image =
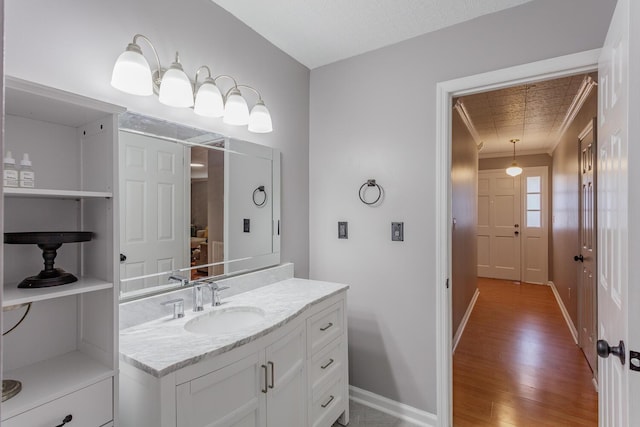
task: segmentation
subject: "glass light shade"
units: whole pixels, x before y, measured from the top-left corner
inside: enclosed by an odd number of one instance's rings
[[[149,64],[137,45],[130,44],[125,52],[118,57],[114,66],[112,74],[111,85],[115,88],[126,93],[142,96],[148,96],[153,94],[152,75]]]
[[[232,125],[247,125],[249,121],[249,112],[247,104],[245,100],[237,88],[232,89],[227,97],[225,105],[223,122]]]
[[[207,117],[222,117],[224,113],[224,106],[222,94],[212,79],[208,78],[202,84],[197,91],[195,99],[194,112],[199,115]]]
[[[514,177],[520,175],[522,172],[522,168],[518,166],[518,164],[514,161],[511,165],[511,166],[506,169],[506,173],[511,176]]]
[[[180,63],[174,62],[162,77],[159,92],[159,101],[163,104],[175,107],[181,107],[185,108],[192,107],[194,103],[193,89],[190,81],[188,77],[184,72]]]
[[[248,130],[255,133],[268,133],[273,131],[271,117],[269,111],[264,104],[265,103],[260,99],[252,109],[250,113],[249,119]]]

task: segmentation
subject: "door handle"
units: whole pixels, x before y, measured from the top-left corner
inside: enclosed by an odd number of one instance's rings
[[[624,342],[620,339],[618,346],[611,347],[606,340],[597,340],[597,353],[599,357],[606,358],[611,354],[612,354],[620,358],[621,363],[624,367],[626,359],[625,347]]]
[[[268,364],[271,368],[271,384],[267,387],[273,389],[275,385],[275,375],[274,371],[275,371],[274,363],[270,361],[268,361]]]
[[[575,261],[578,262],[576,261],[584,262],[584,258],[582,254],[574,256],[574,261]]]
[[[515,236],[516,235],[519,235],[519,231],[514,231]]]

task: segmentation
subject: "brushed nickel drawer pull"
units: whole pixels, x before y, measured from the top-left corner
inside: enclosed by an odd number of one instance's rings
[[[269,388],[273,389],[275,385],[275,381],[274,379],[275,375],[274,370],[275,372],[274,363],[270,361],[269,360],[268,364],[271,368],[271,383],[269,386]]]
[[[267,387],[268,385],[268,379],[267,366],[265,365],[261,365],[262,370],[263,368],[264,374],[264,385],[265,383],[264,389],[261,390],[262,392],[266,394],[268,391]]]
[[[320,328],[321,331],[325,331],[333,326],[333,323],[329,322],[326,326]]]
[[[330,405],[330,403],[334,400],[334,396],[332,395],[329,396],[331,397],[327,400],[328,401],[320,406],[323,408],[325,408]]]
[[[321,370],[322,368],[323,370],[330,366],[330,365],[334,363],[334,359],[332,359],[330,358],[328,362],[324,365],[321,366]]]

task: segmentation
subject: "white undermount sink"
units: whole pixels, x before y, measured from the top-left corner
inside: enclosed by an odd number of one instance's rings
[[[250,327],[262,322],[265,318],[265,312],[259,307],[231,307],[213,310],[188,321],[184,327],[189,332],[213,336],[234,333]]]

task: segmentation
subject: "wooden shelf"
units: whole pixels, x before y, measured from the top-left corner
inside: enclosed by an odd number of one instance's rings
[[[27,188],[20,188],[4,187],[4,193],[5,197],[45,198],[70,199],[101,198],[113,198],[113,192],[82,191],[74,190],[37,189]]]
[[[88,277],[80,277],[78,281],[74,283],[51,287],[35,289],[23,289],[17,288],[17,284],[5,284],[2,305],[4,307],[19,304],[39,301],[79,294],[112,288],[114,283]]]
[[[3,378],[17,380],[22,383],[22,389],[20,393],[12,398],[2,403],[2,421],[83,388],[108,378],[114,375],[114,371],[79,351],[75,351],[21,368],[3,373]]]

